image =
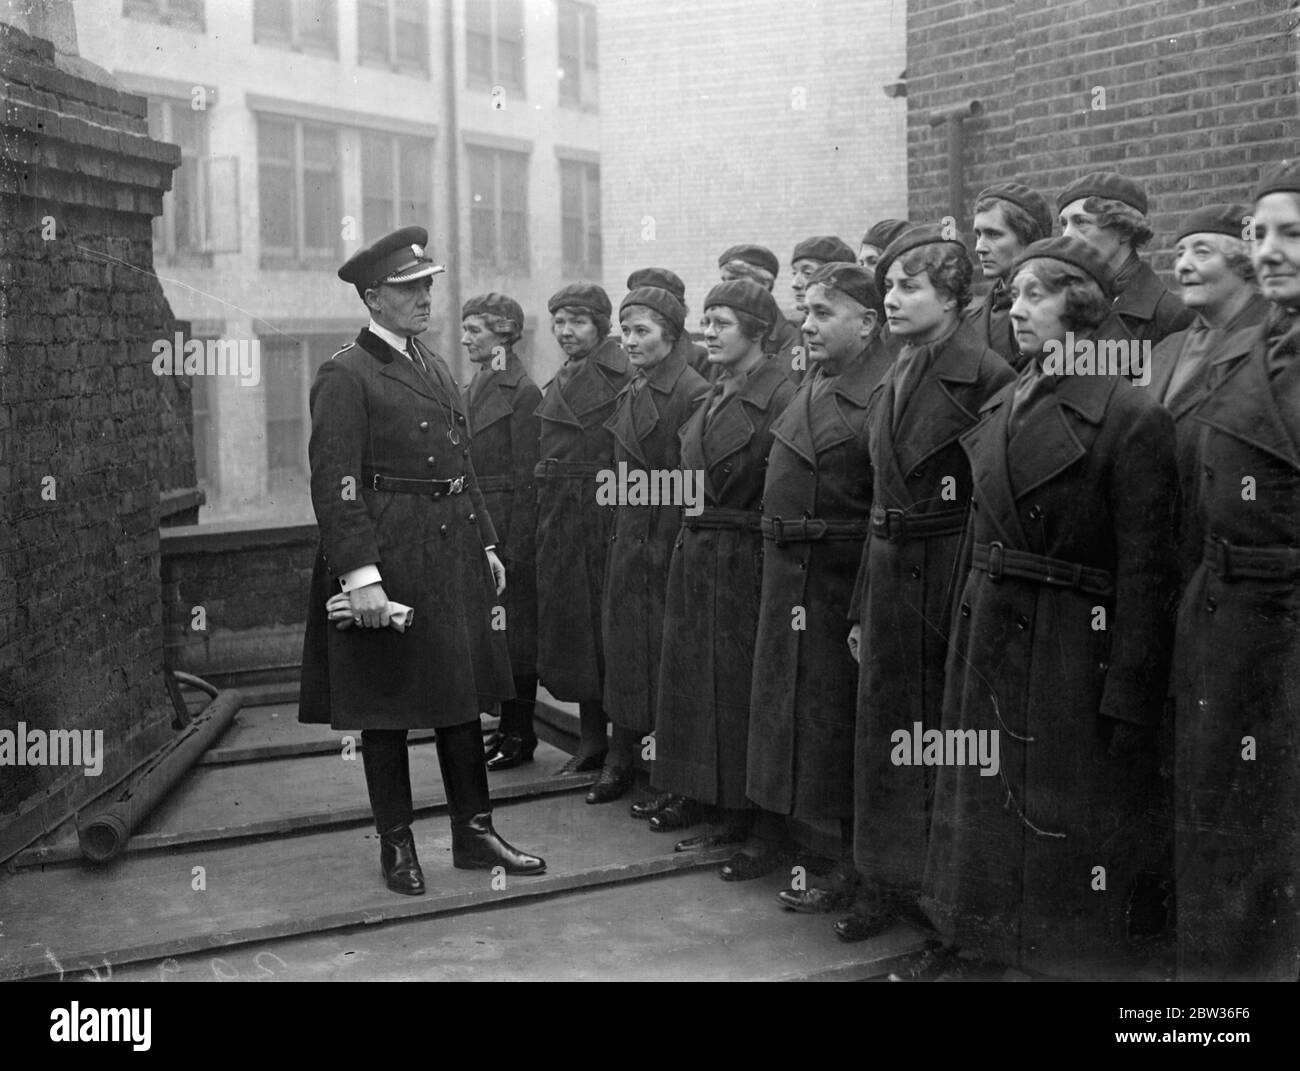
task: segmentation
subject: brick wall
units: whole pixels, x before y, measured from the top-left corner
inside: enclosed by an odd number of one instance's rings
[[[782,308],[793,312],[788,260],[796,242],[814,234],[837,234],[854,247],[871,222],[902,213],[906,206],[906,101],[889,99],[881,88],[896,81],[905,66],[905,4],[900,0],[716,0],[664,8],[645,0],[600,0],[602,217],[606,287],[617,308],[630,270],[649,265],[669,267],[685,280],[694,329],[707,291],[718,280],[717,257],[728,245],[751,241],[771,247],[783,266],[774,293]],[[654,217],[654,240],[646,238],[644,217]]]
[[[124,772],[171,718],[163,685],[158,529],[160,491],[195,482],[184,394],[151,372],[152,340],[169,337],[173,319],[152,266],[151,216],[157,213],[180,153],[145,135],[145,101],[56,68],[51,45],[0,23],[0,162],[0,518],[0,728],[103,729],[107,759],[100,779],[85,777],[80,769],[16,766],[0,770],[0,834],[59,804],[73,805]]]
[[[984,116],[966,122],[964,204],[959,226],[969,232],[974,194],[991,182],[1016,178],[1040,189],[1054,205],[1055,194],[1074,177],[1092,170],[1115,169],[1145,183],[1156,237],[1149,248],[1155,268],[1168,271],[1172,261],[1169,238],[1180,217],[1200,204],[1246,198],[1263,164],[1296,154],[1297,15],[1288,0],[1246,0],[1208,4],[1195,0],[911,0],[908,21],[908,158],[910,219],[936,221],[948,212],[947,133],[928,123],[929,112],[978,98],[985,106]]]

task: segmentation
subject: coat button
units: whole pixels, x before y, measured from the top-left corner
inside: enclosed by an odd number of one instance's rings
[[[960,607],[960,613],[962,617],[970,618],[971,610],[970,605],[966,603],[962,603]]]
[[[1028,629],[1029,621],[1025,615],[1022,614],[1017,616],[1016,621],[1016,625],[1019,630],[1024,631]]]
[[[430,429],[430,425],[428,421],[422,421],[419,425],[419,430],[426,432]]]
[[[1034,505],[1028,510],[1028,515],[1031,520],[1038,520],[1043,516],[1043,512],[1040,506]]]
[[[1212,596],[1207,596],[1205,606],[1206,612],[1213,613],[1217,606],[1217,600]]]
[[[439,529],[441,535],[445,538],[447,537],[447,527],[444,523]]]
[[[476,520],[476,516],[474,513],[470,513],[467,517],[468,522],[473,522]]]
[[[464,424],[465,422],[465,417],[461,414],[457,412],[456,417],[457,423]]]
[[[913,579],[919,579],[921,576],[921,570],[919,566],[913,566],[911,570],[911,575]]]
[[[428,466],[433,467],[436,463],[436,458],[433,456],[429,456],[426,460]]]
[[[469,450],[465,448],[462,452],[462,456],[467,458],[468,456],[469,458]]]

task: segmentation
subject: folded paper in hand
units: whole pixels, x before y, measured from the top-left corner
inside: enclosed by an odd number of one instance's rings
[[[352,613],[347,593],[337,593],[326,602],[326,611],[331,620],[338,621],[346,627],[353,623]],[[389,615],[388,626],[402,633],[412,623],[414,611],[412,607],[390,600],[387,604],[387,611]]]

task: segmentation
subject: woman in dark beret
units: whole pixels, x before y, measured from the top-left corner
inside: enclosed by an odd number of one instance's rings
[[[597,504],[598,474],[610,468],[615,444],[604,424],[621,389],[632,373],[619,342],[609,337],[611,305],[603,288],[583,281],[563,287],[549,300],[553,335],[568,359],[544,389],[536,414],[541,423],[537,485],[538,674],[553,697],[579,705],[581,734],[578,751],[560,772],[567,773],[600,769],[607,750],[607,718],[602,705],[605,667],[601,633],[600,612],[611,510]]]
[[[648,503],[617,491],[639,479],[655,484],[681,466],[677,433],[695,398],[706,389],[706,383],[687,363],[690,341],[684,330],[685,309],[672,293],[652,286],[631,290],[619,308],[624,350],[635,374],[620,393],[605,427],[615,439],[612,473],[616,494],[609,543],[602,609],[602,634],[610,672],[605,678],[604,703],[614,727],[611,748],[604,767],[586,802],[603,803],[622,797],[632,785],[635,755],[654,728],[668,566],[673,542],[681,524],[684,501],[665,501],[657,494]],[[676,484],[681,492],[689,486],[678,472]]]
[[[1158,797],[1155,734],[1163,704],[1170,647],[1177,481],[1172,418],[1141,386],[1081,363],[1109,312],[1110,272],[1094,249],[1070,237],[1033,242],[1011,271],[1011,316],[1019,349],[1032,357],[1022,374],[983,405],[981,422],[961,436],[975,488],[962,548],[968,566],[952,619],[942,726],[946,740],[939,758],[923,903],[942,934],[981,957],[1045,974],[1090,978],[1125,976],[1139,964],[1132,941],[1152,920],[1141,918],[1162,833],[1150,816]],[[912,762],[922,749],[902,740],[895,761]]]
[[[535,565],[536,495],[533,472],[538,460],[540,422],[534,413],[542,397],[513,348],[522,336],[524,317],[521,307],[506,295],[490,293],[471,298],[462,309],[462,345],[476,372],[465,391],[471,432],[471,453],[487,508],[498,533],[497,550],[507,569],[507,584],[494,626],[505,630],[514,678],[516,698],[502,702],[499,730],[487,741],[487,770],[506,770],[532,760],[537,741],[532,718],[536,693],[537,597]]]
[[[715,285],[705,300],[704,339],[718,376],[711,391],[699,399],[679,434],[683,470],[704,472],[703,510],[685,516],[672,553],[665,613],[653,784],[663,793],[633,813],[646,818],[657,833],[684,828],[703,818],[702,803],[717,808],[718,829],[678,843],[678,850],[744,842],[753,812],[746,791],[750,690],[762,578],[761,502],[774,421],[796,392],[781,366],[765,357],[766,339],[783,318],[771,293],[757,282],[738,280]]]

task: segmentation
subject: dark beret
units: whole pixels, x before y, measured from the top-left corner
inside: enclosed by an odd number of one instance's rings
[[[588,282],[579,282],[565,286],[551,296],[548,302],[548,311],[553,314],[559,309],[565,307],[580,307],[608,318],[612,313],[612,304],[606,292],[596,284]]]
[[[493,315],[514,321],[521,331],[524,325],[524,314],[520,305],[508,296],[494,292],[490,292],[470,298],[462,308],[462,319],[472,315]]]
[[[968,256],[965,245],[960,241],[943,237],[943,227],[938,224],[915,225],[902,232],[884,249],[875,269],[875,281],[877,290],[883,294],[885,289],[885,279],[890,265],[902,255],[918,247],[931,244],[942,244],[950,246]]]
[[[778,322],[782,315],[776,300],[768,289],[749,279],[739,279],[720,283],[713,286],[706,296],[704,308],[716,305],[726,306],[750,314],[770,326]]]
[[[980,192],[976,198],[976,204],[987,198],[994,198],[1007,201],[1021,208],[1038,224],[1042,237],[1051,237],[1053,218],[1050,208],[1045,198],[1035,190],[1023,184],[1014,182],[1005,182],[991,185]]]
[[[638,305],[647,307],[661,314],[673,324],[679,334],[685,326],[686,310],[682,303],[671,293],[658,287],[642,286],[630,291],[620,304],[620,315],[631,306]]]
[[[628,277],[626,283],[629,290],[635,289],[642,286],[651,286],[666,290],[674,295],[680,301],[684,303],[685,299],[685,285],[681,278],[669,269],[649,267],[633,271]]]
[[[760,245],[750,244],[738,244],[729,248],[719,257],[718,264],[720,268],[734,260],[739,260],[768,271],[774,276],[780,275],[780,266],[778,258],[772,251]]]
[[[412,226],[395,231],[353,254],[336,273],[341,280],[355,286],[363,297],[365,290],[386,283],[402,283],[444,272],[446,267],[434,263],[425,253],[428,236],[425,228]]]
[[[1219,204],[1202,207],[1190,213],[1182,219],[1174,237],[1175,244],[1190,234],[1204,233],[1217,233],[1242,238],[1248,209],[1241,204]],[[1296,192],[1300,192],[1299,185]]]
[[[1256,201],[1269,193],[1282,192],[1300,193],[1300,159],[1295,160],[1284,160],[1266,169],[1252,192],[1252,200]]]
[[[881,293],[873,277],[873,273],[855,263],[828,262],[816,269],[808,278],[807,284],[809,288],[815,285],[821,285],[827,289],[838,291],[868,309],[883,313]]]
[[[795,246],[791,258],[792,263],[801,259],[814,259],[824,263],[837,262],[856,263],[856,252],[836,236],[814,236],[803,240]]]
[[[1013,265],[1011,277],[1015,275],[1025,263],[1033,259],[1046,258],[1061,261],[1077,268],[1096,282],[1108,300],[1113,297],[1112,284],[1112,274],[1101,255],[1094,247],[1078,239],[1063,236],[1036,241],[1023,250]]]
[[[1134,208],[1145,216],[1148,208],[1147,196],[1142,186],[1135,181],[1115,172],[1101,171],[1087,174],[1067,185],[1057,197],[1057,211],[1061,211],[1069,204],[1080,199],[1095,197],[1117,200]]]
[[[885,219],[879,221],[872,225],[864,235],[861,244],[868,244],[882,251],[900,234],[913,225],[907,220]]]

